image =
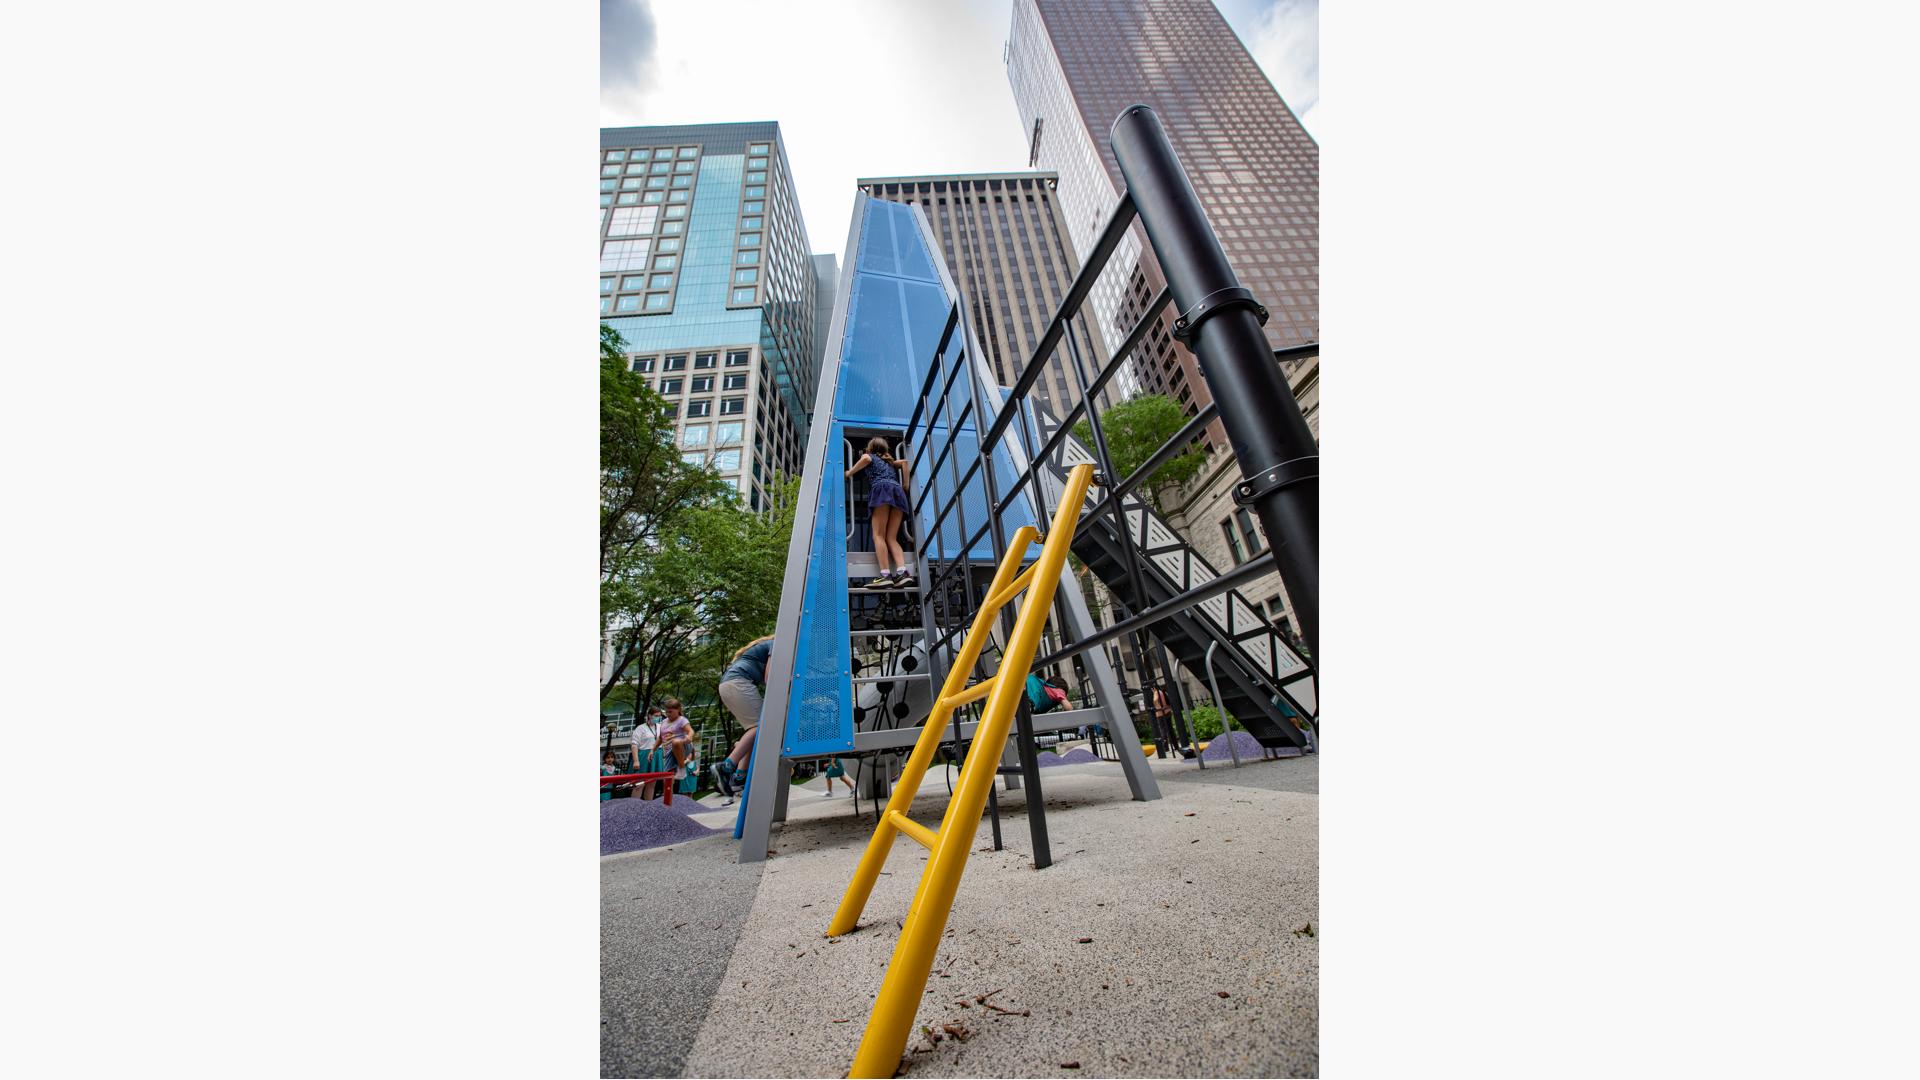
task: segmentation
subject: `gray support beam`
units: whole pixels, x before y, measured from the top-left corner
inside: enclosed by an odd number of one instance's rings
[[[1100,709],[1106,718],[1102,721],[1114,743],[1134,801],[1148,801],[1161,798],[1157,783],[1147,763],[1131,718],[1127,710],[1125,697],[1104,647],[1081,653],[1083,665],[1090,673],[1100,700]],[[1084,640],[1096,631],[1078,581],[1074,580],[1055,594],[1064,602],[1067,636],[1075,641]]]

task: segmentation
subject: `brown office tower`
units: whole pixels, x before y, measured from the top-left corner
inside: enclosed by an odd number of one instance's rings
[[[923,207],[948,270],[969,304],[974,339],[989,359],[1000,385],[1010,385],[1019,378],[1079,269],[1056,192],[1056,174],[1039,172],[875,178],[857,180],[860,189],[875,198]],[[1031,393],[1055,418],[1063,418],[1080,400],[1079,389],[1060,363],[1046,364]],[[1097,328],[1090,319],[1073,322],[1082,357],[1090,364],[1109,355]],[[1111,404],[1110,395],[1102,394],[1103,407]]]
[[[1317,246],[1318,148],[1209,0],[1015,0],[1005,63],[1029,146],[1029,166],[1053,172],[1076,252],[1087,252],[1117,204],[1124,182],[1109,143],[1109,127],[1126,107],[1144,103],[1157,111],[1237,276],[1271,314],[1265,332],[1275,349],[1318,341]],[[1235,514],[1229,491],[1236,470],[1217,419],[1203,439],[1210,461],[1173,511],[1174,524],[1218,564],[1237,563],[1264,551],[1266,545],[1249,513]],[[1105,338],[1120,343],[1166,283],[1136,223],[1095,286],[1091,298]],[[1173,396],[1192,414],[1212,400],[1191,353],[1171,336],[1175,312],[1170,305],[1134,355],[1133,383],[1122,388]],[[1318,358],[1286,365],[1290,384],[1312,430],[1318,431]]]

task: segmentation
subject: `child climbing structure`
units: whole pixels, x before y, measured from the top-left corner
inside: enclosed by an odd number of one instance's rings
[[[1012,532],[1041,520],[1032,485],[1015,492],[1015,474],[1030,471],[1005,444],[982,456],[980,433],[1000,398],[953,316],[962,299],[936,256],[930,225],[917,208],[860,196],[856,202],[815,404],[760,723],[738,826],[741,862],[764,860],[773,821],[784,819],[788,776],[795,760],[849,758],[864,793],[882,796],[897,756],[916,745],[934,696],[960,651],[959,633],[970,623]],[[1081,661],[1095,706],[1020,717],[1022,767],[1007,783],[1037,788],[1037,751],[1027,753],[1033,732],[1100,725],[1113,735],[1133,799],[1159,796],[1127,713],[1120,683],[1101,649]],[[878,589],[867,584],[878,575],[865,505],[869,475],[845,473],[876,436],[909,463],[905,483],[914,508],[902,530],[909,580]],[[1056,636],[1068,642],[1090,637],[1096,629],[1078,588],[1058,590]],[[977,722],[956,713],[942,736],[959,757],[975,735]],[[946,460],[913,459],[926,445],[948,445]],[[990,501],[997,504],[992,536],[984,531]],[[964,478],[953,467],[991,460]],[[1044,844],[1044,819],[1033,819],[1037,843]],[[937,383],[941,395],[929,407],[927,384]],[[980,664],[995,668],[994,645]]]

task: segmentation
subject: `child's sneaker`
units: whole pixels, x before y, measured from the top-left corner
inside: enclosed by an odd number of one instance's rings
[[[724,761],[711,767],[711,771],[717,787],[727,798],[730,803],[735,796],[735,792],[731,783],[731,778],[723,767],[731,762]]]

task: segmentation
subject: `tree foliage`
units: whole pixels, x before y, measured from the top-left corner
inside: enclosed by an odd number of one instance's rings
[[[1150,394],[1133,398],[1114,407],[1100,416],[1102,429],[1118,480],[1131,474],[1143,464],[1189,420],[1178,402],[1164,395]],[[1161,491],[1176,488],[1192,478],[1204,464],[1204,456],[1198,449],[1187,449],[1162,463],[1145,485],[1156,509]],[[1089,448],[1093,448],[1092,431],[1085,419],[1074,424],[1073,435]]]
[[[691,679],[717,681],[719,670],[741,644],[773,629],[793,515],[797,481],[776,482],[771,512],[759,515],[741,506],[732,488],[708,468],[682,462],[665,402],[625,367],[624,344],[616,333],[603,325],[601,349],[601,631],[611,655],[603,674],[601,697],[606,701],[618,685],[631,688],[620,698],[645,704]]]

